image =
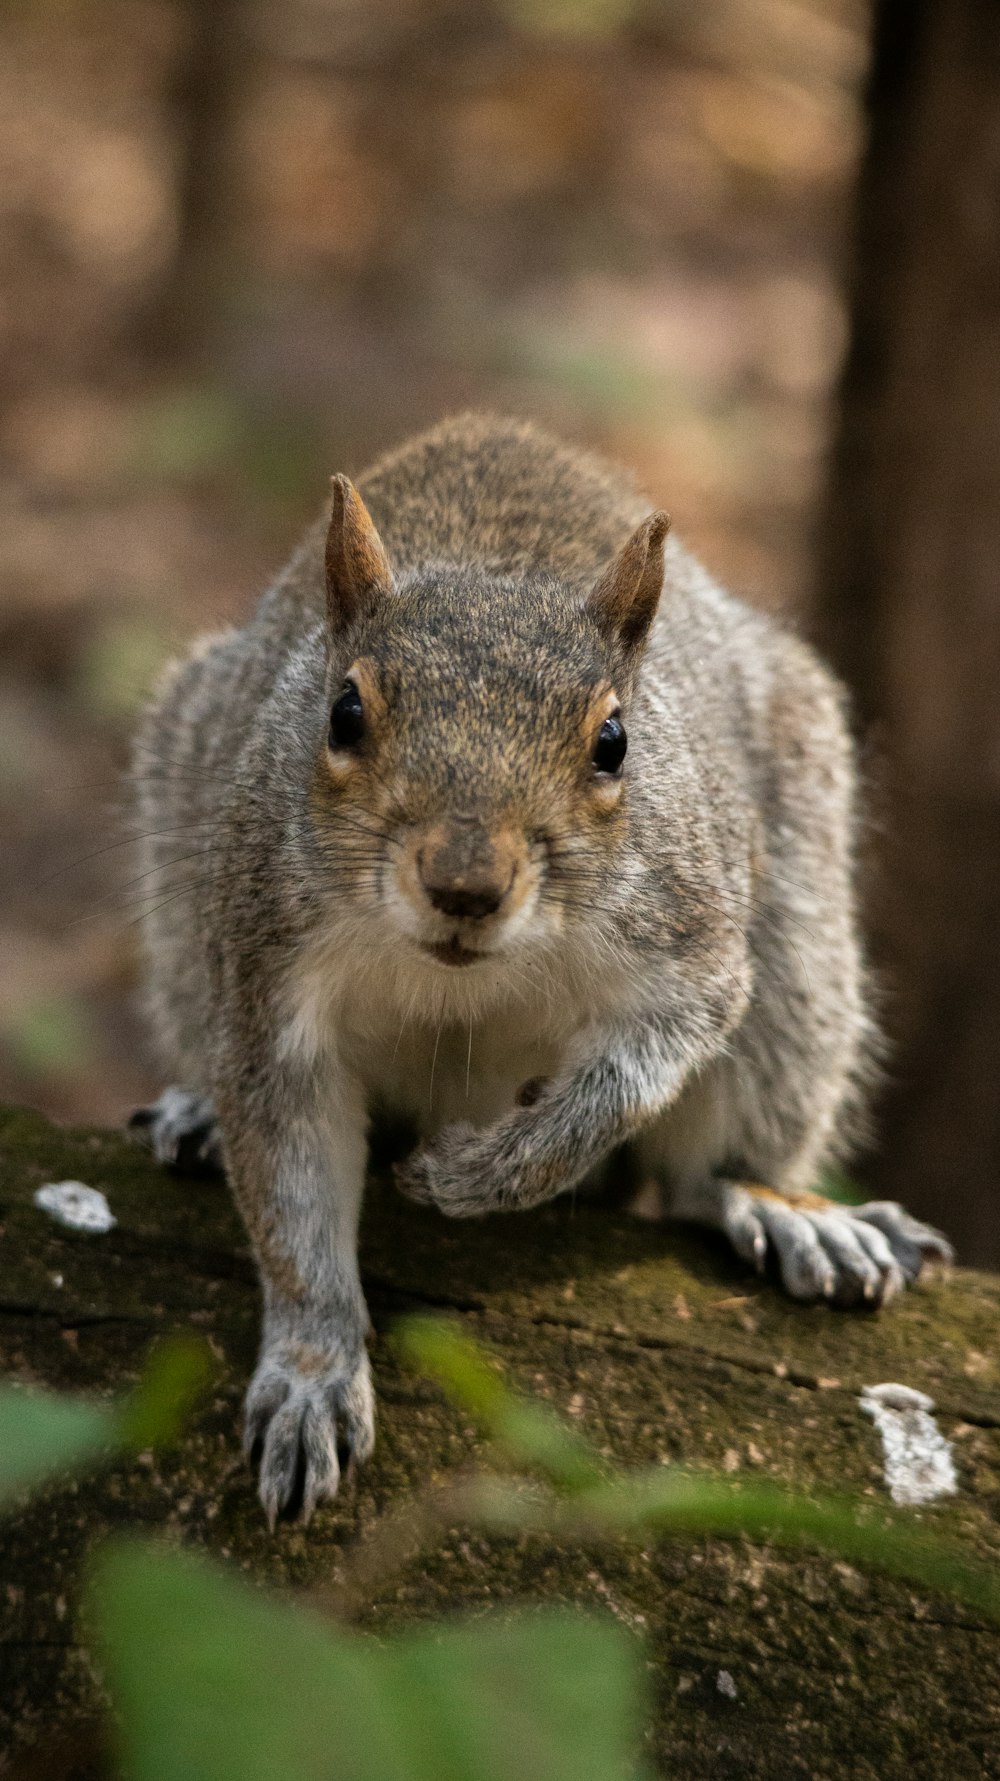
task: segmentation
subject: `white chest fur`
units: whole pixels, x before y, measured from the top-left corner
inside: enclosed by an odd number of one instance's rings
[[[506,980],[486,966],[459,971],[431,962],[411,962],[385,950],[341,943],[316,946],[301,956],[286,988],[287,1017],[281,1045],[286,1054],[323,1071],[345,1070],[362,1084],[370,1102],[407,1116],[425,1136],[453,1122],[487,1125],[513,1106],[523,1084],[533,1078],[556,1074],[593,1018],[593,1005],[544,970],[512,972]]]
[[[514,1011],[491,1020],[408,1025],[394,1035],[368,1035],[364,1052],[358,1054],[360,1073],[372,1098],[413,1119],[425,1136],[456,1121],[486,1126],[512,1107],[523,1084],[532,1078],[557,1073],[564,1050],[552,1039],[527,1030]]]

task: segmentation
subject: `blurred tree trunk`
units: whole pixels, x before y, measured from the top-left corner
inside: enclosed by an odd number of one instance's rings
[[[881,881],[874,896],[875,940],[890,990],[886,1018],[895,1046],[879,1130],[882,1187],[946,1226],[972,1262],[1000,1261],[1000,414],[1000,7],[995,0],[878,0],[868,102],[870,132],[858,197],[851,339],[824,531],[818,629],[886,759]]]
[[[136,344],[154,361],[183,363],[201,357],[218,326],[230,270],[232,219],[237,172],[232,161],[232,126],[239,98],[247,83],[251,51],[245,0],[180,0],[181,41],[169,95],[177,155],[177,217],[175,249],[162,281],[135,325]]]

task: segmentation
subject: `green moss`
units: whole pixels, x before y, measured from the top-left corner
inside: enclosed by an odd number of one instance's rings
[[[0,1223],[3,1227],[0,1341],[5,1371],[63,1387],[110,1392],[134,1379],[149,1341],[162,1331],[192,1327],[207,1335],[220,1361],[219,1381],[179,1450],[44,1498],[6,1528],[0,1614],[7,1733],[30,1739],[95,1706],[95,1683],[74,1635],[74,1589],[83,1545],[107,1528],[137,1521],[226,1556],[262,1584],[303,1589],[337,1580],[348,1548],[412,1491],[483,1454],[475,1431],[429,1386],[403,1371],[386,1336],[398,1312],[418,1304],[446,1304],[506,1362],[516,1383],[567,1410],[598,1445],[624,1463],[723,1464],[736,1478],[769,1475],[808,1492],[846,1486],[885,1502],[878,1436],[856,1401],[861,1384],[896,1378],[929,1391],[954,1442],[962,1490],[922,1515],[980,1555],[997,1558],[1000,1491],[1000,1392],[995,1351],[1000,1282],[966,1272],[929,1283],[876,1317],[796,1307],[740,1269],[719,1244],[643,1225],[599,1206],[558,1204],[533,1215],[458,1226],[407,1206],[386,1187],[372,1187],[362,1253],[375,1330],[372,1349],[380,1405],[379,1450],[357,1485],[312,1524],[268,1537],[238,1445],[240,1400],[257,1344],[257,1290],[244,1238],[223,1186],[169,1178],[116,1134],[60,1131],[29,1112],[0,1113]],[[598,1547],[496,1538],[457,1528],[433,1551],[380,1583],[363,1617],[376,1630],[455,1609],[529,1598],[600,1604],[647,1633],[660,1704],[652,1743],[664,1775],[698,1777],[1000,1776],[1000,1640],[965,1614],[829,1559],[716,1541]],[[65,1232],[32,1204],[38,1184],[73,1177],[103,1188],[119,1222],[107,1237]],[[717,1688],[720,1670],[733,1676],[735,1700]]]

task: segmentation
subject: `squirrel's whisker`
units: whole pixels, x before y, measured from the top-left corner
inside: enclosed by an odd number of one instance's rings
[[[72,926],[79,922],[100,915],[108,904],[122,893],[131,889],[142,881],[156,874],[162,874],[174,866],[186,864],[196,859],[210,857],[212,849],[200,849],[149,868],[140,874],[96,898],[94,908],[75,918],[67,925]],[[138,892],[136,901],[147,895],[156,895],[156,890]]]
[[[433,1103],[434,1081],[439,1047],[443,1023],[443,1019],[438,1023],[433,1051],[431,1061],[428,1106],[429,1111],[433,1113]]]
[[[144,909],[122,925],[127,928],[147,919],[181,897],[189,895],[201,887],[199,881],[182,887],[149,908]]]
[[[134,845],[143,840],[173,838],[204,830],[209,832],[216,825],[209,819],[200,819],[190,824],[180,825],[170,829],[149,831],[138,834],[131,834],[77,858],[47,875],[35,881],[29,888],[35,892],[86,863],[127,846]]]

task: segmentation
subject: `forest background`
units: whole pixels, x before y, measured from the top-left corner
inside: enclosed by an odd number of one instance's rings
[[[116,1123],[160,1086],[135,1005],[140,884],[119,840],[120,777],[135,713],[160,663],[190,635],[240,618],[321,505],[331,470],[360,471],[378,451],[445,412],[475,405],[526,413],[627,463],[716,575],[821,641],[852,688],[867,777],[866,901],[893,1052],[862,1180],[945,1226],[970,1262],[999,1263],[997,1054],[1000,1050],[1000,704],[996,701],[1000,543],[1000,39],[992,0],[855,0],[148,0],[15,0],[0,18],[0,1100],[31,1102],[62,1119]]]

